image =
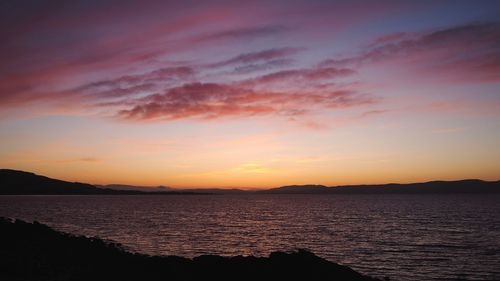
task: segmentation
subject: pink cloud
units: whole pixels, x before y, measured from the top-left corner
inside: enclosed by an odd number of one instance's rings
[[[329,79],[334,79],[348,76],[352,75],[356,73],[354,70],[346,68],[324,67],[317,68],[313,68],[297,69],[286,70],[275,72],[268,74],[246,81],[247,84],[251,84],[260,85],[264,84],[273,83],[289,82],[292,80],[296,82],[297,80],[304,81],[313,81]]]
[[[180,50],[197,48],[192,40],[177,40],[173,43],[175,37],[202,28],[207,21],[216,22],[223,22],[230,14],[218,5],[207,5],[201,4],[194,7],[168,1],[142,3],[140,6],[136,3],[122,3],[118,6],[104,3],[89,3],[78,9],[71,5],[50,5],[46,4],[20,5],[10,5],[10,13],[2,13],[0,20],[0,37],[4,43],[0,45],[0,93],[0,103],[14,105],[40,100],[45,100],[44,93],[62,89],[60,85],[65,85],[86,76],[119,72],[130,66],[148,69],[152,60],[168,54],[176,53]],[[172,11],[182,10],[189,12],[180,16]]]
[[[395,4],[374,5],[369,9],[359,9],[360,5],[331,4],[327,3],[319,5],[272,3],[264,5],[252,2],[235,4],[225,3],[199,3],[195,5],[169,1],[154,1],[140,4],[126,1],[118,5],[90,1],[84,5],[68,5],[46,4],[20,5],[13,3],[7,12],[1,11],[0,23],[0,62],[0,111],[35,105],[48,109],[54,104],[76,108],[93,106],[114,111],[119,107],[139,106],[136,101],[142,96],[149,96],[187,85],[194,81],[213,82],[223,85],[229,85],[225,76],[210,77],[203,68],[210,64],[211,51],[219,51],[221,46],[229,49],[234,47],[243,49],[240,55],[231,54],[225,59],[215,62],[215,66],[227,66],[234,68],[224,74],[248,74],[258,71],[266,72],[298,62],[303,64],[294,69],[279,71],[259,76],[250,84],[249,74],[243,81],[235,81],[233,87],[258,92],[272,92],[265,84],[284,82],[310,84],[304,88],[293,84],[287,94],[294,92],[309,93],[320,88],[320,81],[333,79],[354,74],[353,70],[332,67],[308,68],[308,62],[301,62],[294,57],[303,49],[281,46],[294,46],[293,42],[305,42],[313,30],[321,33],[332,26],[344,28],[360,22],[365,22],[377,7],[377,14],[383,14]],[[261,114],[267,111],[276,112],[276,107],[260,108],[247,106],[246,111]],[[169,64],[164,61],[185,61],[186,57],[194,62],[180,65]],[[331,17],[335,7],[342,9],[342,17]],[[289,112],[303,112],[303,108],[288,107]],[[268,107],[269,99],[259,101]],[[226,115],[237,115],[225,109]],[[312,94],[311,100],[319,98]],[[257,91],[256,86],[265,88]],[[242,109],[233,112],[246,112]],[[361,15],[355,19],[352,15]]]
[[[136,100],[136,104],[131,108],[119,111],[119,117],[131,120],[171,120],[187,118],[216,119],[214,118],[277,114],[284,116],[293,116],[305,114],[309,110],[316,108],[330,109],[356,106],[373,103],[375,99],[371,96],[363,95],[350,91],[344,90],[317,92],[274,92],[258,91],[233,85],[210,83],[193,83],[170,89],[163,94],[157,94]]]
[[[277,59],[282,59],[291,55],[295,54],[301,50],[301,48],[294,48],[288,47],[286,48],[281,48],[269,49],[261,51],[242,54],[220,62],[215,63],[210,65],[212,67],[220,67],[229,65],[240,64],[248,64],[257,62],[268,61],[273,61]]]
[[[500,23],[474,23],[430,32],[412,33],[397,33],[384,36],[375,40],[368,49],[356,56],[338,59],[328,59],[319,64],[323,67],[332,66],[360,66],[365,64],[396,63],[404,67],[417,68],[423,74],[439,75],[444,78],[469,81],[500,81],[500,27]]]
[[[161,68],[141,74],[133,75],[127,75],[116,78],[105,80],[101,80],[94,82],[89,83],[78,88],[81,91],[97,89],[110,89],[126,86],[138,86],[146,84],[144,83],[166,82],[175,81],[173,80],[182,81],[189,78],[194,77],[196,71],[193,67],[183,66],[177,67],[167,67]]]
[[[253,39],[257,37],[265,37],[274,35],[289,31],[291,29],[282,25],[267,25],[265,26],[244,27],[238,28],[225,30],[216,32],[199,37],[196,41],[211,41],[232,40],[236,40]]]
[[[235,74],[246,74],[259,71],[263,71],[286,66],[290,65],[295,61],[292,59],[274,59],[276,60],[271,60],[260,63],[254,63],[241,65],[234,67],[233,71],[230,73]]]

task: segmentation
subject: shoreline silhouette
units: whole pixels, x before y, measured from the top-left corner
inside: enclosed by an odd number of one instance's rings
[[[119,244],[97,238],[74,235],[58,231],[37,222],[32,223],[0,217],[0,241],[2,252],[0,256],[0,279],[5,280],[157,280],[262,280],[267,279],[334,280],[375,281],[379,279],[363,275],[346,266],[339,265],[319,257],[305,250],[298,250],[290,253],[274,252],[268,257],[243,256],[227,257],[212,255],[203,255],[190,259],[177,256],[151,256],[125,251]]]

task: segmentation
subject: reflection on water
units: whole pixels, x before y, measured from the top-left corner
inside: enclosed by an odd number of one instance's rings
[[[244,255],[267,255],[271,251],[305,248],[332,261],[351,266],[355,269],[374,276],[389,276],[394,280],[454,280],[458,279],[479,280],[500,280],[500,195],[493,195],[215,195],[211,196],[0,196],[0,216],[14,217],[30,221],[36,220],[67,232],[95,236],[120,242],[129,250],[151,254],[177,255],[193,257],[201,254]]]

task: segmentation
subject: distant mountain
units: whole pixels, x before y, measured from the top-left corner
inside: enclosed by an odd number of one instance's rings
[[[215,194],[237,194],[250,193],[253,191],[234,188],[174,188],[166,186],[139,186],[120,184],[110,184],[106,185],[95,185],[96,187],[101,188],[106,188],[116,190],[128,190],[132,191],[155,192],[162,192],[166,191],[179,192],[202,193]]]
[[[422,183],[400,184],[361,185],[339,186],[329,187],[321,185],[296,185],[286,186],[260,191],[257,193],[272,194],[420,194],[433,193],[437,194],[456,193],[500,193],[500,181],[495,181],[491,182],[473,179],[471,180],[449,181],[434,181]]]
[[[252,190],[212,188],[175,189],[163,186],[154,187],[136,186],[117,184],[97,186],[85,183],[71,182],[54,179],[28,172],[6,169],[0,169],[0,195],[57,194],[98,194],[121,195],[160,195],[183,194],[189,195],[194,194],[425,194],[432,193],[437,194],[460,193],[500,193],[500,181],[484,181],[475,179],[455,181],[434,181],[422,183],[400,184],[358,185],[328,187],[323,185],[293,185],[263,190]]]
[[[62,181],[63,180],[57,180],[27,172],[5,169],[0,169],[0,194],[101,194],[109,191],[104,189],[103,190],[99,189],[92,185],[83,183]]]
[[[174,194],[196,194],[192,192],[176,191],[165,191],[162,189],[156,192],[145,192],[134,190],[116,190],[108,188],[99,188],[90,184],[74,182],[70,182],[54,179],[28,172],[6,169],[0,169],[0,195],[70,195],[90,195],[94,194],[113,195],[130,195],[153,194],[165,195]]]
[[[164,186],[138,186],[119,184],[109,184],[107,185],[95,185],[96,187],[101,188],[116,190],[138,191],[147,192],[153,192],[174,191],[179,191],[179,190]]]
[[[159,186],[155,187],[149,186],[138,186],[119,184],[111,184],[107,185],[96,185],[96,187],[101,188],[106,188],[116,190],[138,191],[147,192],[163,192],[167,191],[178,192],[203,193],[216,194],[237,194],[246,193],[249,191],[234,188],[230,189],[220,188],[186,188],[188,189],[173,188],[165,186]]]
[[[264,193],[273,194],[277,193],[298,194],[319,193],[327,193],[331,191],[331,188],[323,185],[316,185],[311,184],[307,185],[291,185],[268,189],[267,190],[255,191],[258,193]]]
[[[233,189],[217,188],[193,188],[189,189],[180,189],[180,190],[188,192],[204,192],[212,194],[244,194],[251,193],[251,191],[244,190],[240,189],[232,188]]]

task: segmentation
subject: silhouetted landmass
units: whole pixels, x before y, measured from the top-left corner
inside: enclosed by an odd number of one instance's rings
[[[197,193],[220,194],[236,194],[247,193],[247,191],[245,190],[233,188],[229,189],[225,188],[192,188],[182,189],[174,188],[163,186],[151,187],[153,186],[138,186],[119,184],[111,184],[107,185],[95,185],[96,187],[101,188],[105,188],[117,190],[127,190],[149,192],[158,192],[169,191],[182,192]]]
[[[500,181],[491,182],[472,179],[474,180],[446,181],[434,181],[423,183],[399,184],[364,185],[339,186],[333,187],[329,187],[321,185],[299,185],[285,186],[277,188],[260,191],[260,193],[271,194],[424,194],[431,193],[438,194],[461,193],[500,193]]]
[[[429,193],[438,194],[465,193],[500,193],[500,181],[484,181],[475,179],[455,181],[434,181],[422,183],[400,184],[361,185],[339,186],[330,187],[322,185],[294,185],[256,191],[252,190],[212,188],[175,189],[163,186],[155,187],[144,187],[124,185],[105,185],[97,186],[84,183],[70,182],[54,179],[28,172],[5,169],[0,169],[0,195],[41,195],[45,194],[78,195],[105,194],[110,195],[170,195],[183,194],[188,195],[211,194],[425,194]]]
[[[247,194],[252,192],[250,191],[239,189],[233,188],[229,189],[221,188],[193,188],[189,189],[182,189],[183,191],[194,192],[207,192],[211,194]]]
[[[364,276],[347,267],[330,262],[304,250],[290,253],[274,252],[268,257],[224,257],[212,255],[199,256],[192,259],[174,256],[149,256],[127,252],[121,248],[119,244],[104,241],[100,239],[77,236],[56,231],[43,224],[0,218],[0,280],[15,280],[19,281],[36,280],[42,281],[47,280],[108,280],[139,280],[143,281],[154,280],[353,280],[366,281],[379,279]]]
[[[166,186],[139,186],[120,184],[109,184],[107,185],[95,185],[95,187],[108,189],[117,190],[135,191],[150,192],[155,192],[176,191],[180,191]]]
[[[132,190],[116,190],[104,188],[98,188],[95,186],[90,184],[74,182],[70,182],[54,179],[28,172],[5,169],[0,169],[0,195],[94,195],[143,195],[154,194],[152,193]],[[179,191],[162,191],[154,193],[159,195],[171,195],[184,194],[188,195],[193,194],[201,194],[203,193],[198,193]]]
[[[294,185],[284,186],[276,188],[266,189],[268,190],[257,191],[260,193],[277,194],[279,193],[296,194],[321,193],[325,193],[329,192],[331,188],[323,185],[315,185],[311,184],[309,185]]]

